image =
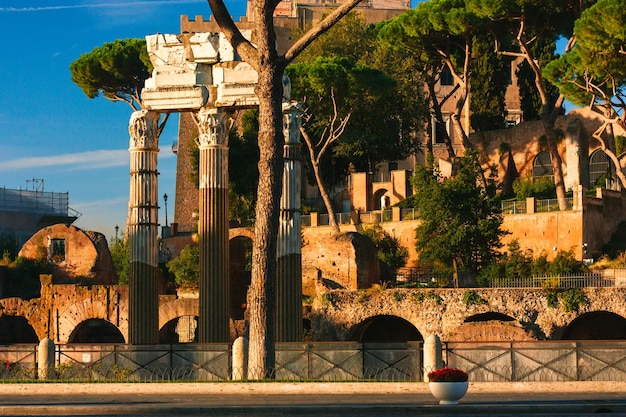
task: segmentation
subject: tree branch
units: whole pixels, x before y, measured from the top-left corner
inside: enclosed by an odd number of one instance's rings
[[[207,0],[214,17],[220,28],[220,29],[238,54],[249,64],[256,70],[259,71],[258,65],[257,52],[256,48],[246,39],[243,36],[236,26],[225,5],[223,0]]]
[[[289,48],[289,50],[285,53],[284,58],[287,63],[291,62],[296,57],[312,42],[319,36],[327,31],[338,21],[347,14],[363,0],[348,0],[336,9],[320,22],[315,25]],[[209,2],[218,1],[222,1],[220,0],[209,0]]]

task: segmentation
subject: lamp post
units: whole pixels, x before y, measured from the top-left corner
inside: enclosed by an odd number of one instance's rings
[[[117,224],[114,229],[115,229],[115,239],[116,243],[118,241],[118,237],[119,227]]]
[[[164,201],[165,213],[165,225],[167,228],[168,224],[168,220],[167,205],[167,201],[168,197],[166,193],[163,196]]]

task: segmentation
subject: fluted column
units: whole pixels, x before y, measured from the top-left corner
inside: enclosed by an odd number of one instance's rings
[[[285,142],[284,154],[283,191],[281,198],[279,228],[277,247],[276,313],[276,342],[294,342],[301,341],[303,332],[302,321],[302,286],[300,201],[301,189],[301,146],[299,141],[300,135],[301,116],[297,105],[284,105],[283,109]]]
[[[198,231],[200,264],[198,342],[229,342],[229,233],[228,174],[228,130],[225,126],[223,113],[215,109],[199,111],[195,117],[199,133],[198,141],[199,151],[199,214]]]
[[[129,127],[130,143],[129,147],[130,157],[130,190],[128,223],[127,227],[130,253],[129,300],[129,344],[158,344],[158,289],[157,285],[158,273],[158,180],[157,163],[159,131],[159,114],[154,111],[135,111],[130,118]]]

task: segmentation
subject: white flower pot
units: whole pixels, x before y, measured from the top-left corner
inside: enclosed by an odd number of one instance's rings
[[[458,400],[462,398],[466,393],[468,389],[468,380],[463,382],[429,382],[429,389],[434,397],[439,400],[439,404],[453,405],[458,404]]]

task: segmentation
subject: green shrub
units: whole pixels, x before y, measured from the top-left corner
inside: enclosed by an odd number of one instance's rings
[[[438,294],[431,290],[425,292],[423,291],[417,292],[413,294],[413,297],[416,303],[420,303],[424,301],[425,300],[433,300],[438,306],[443,301],[442,297]]]
[[[552,308],[556,308],[558,305],[558,297],[555,291],[548,291],[546,294],[546,301],[547,307]]]
[[[180,253],[179,255],[167,263],[167,268],[175,277],[175,281],[178,286],[182,288],[197,288],[199,280],[199,249],[197,245],[187,245]]]
[[[476,291],[472,290],[467,290],[463,292],[462,296],[462,300],[466,307],[467,306],[485,304],[486,302]]]
[[[525,177],[516,179],[513,184],[513,189],[517,200],[525,200],[526,198],[533,197],[540,199],[548,199],[556,197],[556,189],[553,181],[550,177],[546,176],[534,179],[531,175]]]
[[[570,288],[558,294],[563,306],[565,312],[578,312],[581,306],[589,304],[589,301],[582,289],[576,288]]]

